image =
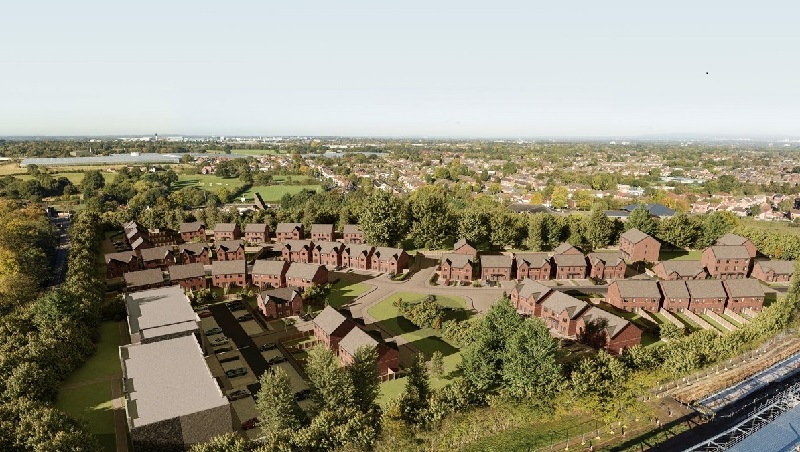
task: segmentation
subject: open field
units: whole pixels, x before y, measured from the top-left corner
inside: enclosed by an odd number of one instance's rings
[[[245,183],[235,178],[226,179],[215,175],[180,174],[177,182],[172,188],[176,190],[190,186],[195,186],[198,188],[213,191],[223,188],[225,188],[232,192],[238,191]],[[253,186],[242,194],[245,198],[245,202],[253,202],[256,192],[260,194],[265,201],[279,201],[284,194],[295,194],[305,189],[309,189],[317,191],[321,190],[321,186],[317,184],[297,185],[285,185],[278,184],[266,186]],[[311,181],[307,176],[290,176],[295,180]],[[276,182],[284,180],[287,176],[275,177]]]
[[[254,156],[265,155],[275,155],[280,153],[276,150],[268,149],[233,149],[229,152],[232,154],[241,155],[250,155]],[[225,154],[225,150],[206,150],[206,154]]]
[[[295,194],[305,189],[320,191],[322,186],[318,185],[271,185],[269,186],[255,186],[249,189],[243,194],[248,202],[252,202],[255,198],[254,193],[259,193],[264,201],[268,202],[273,201],[279,201],[284,194]]]
[[[766,230],[789,234],[800,235],[800,227],[792,226],[790,222],[768,221],[757,221],[750,219],[744,218],[739,220],[740,224],[743,226],[751,227]]]
[[[661,250],[659,255],[659,259],[663,261],[666,260],[700,260],[702,256],[702,250]]]
[[[100,326],[100,338],[97,344],[97,351],[84,364],[84,365],[71,374],[63,384],[65,386],[74,385],[88,380],[119,375],[121,372],[119,357],[119,348],[120,344],[119,331],[119,324],[115,322],[103,322]]]
[[[370,289],[369,285],[358,283],[353,284],[343,280],[340,280],[332,286],[328,299],[329,304],[333,307],[338,309],[354,300],[358,296]]]
[[[66,177],[72,184],[77,186],[81,183],[85,176],[85,172],[58,172],[56,173],[49,173],[53,178]],[[115,173],[111,173],[103,171],[101,173],[106,183],[110,183],[115,178]],[[23,180],[28,180],[34,178],[34,176],[27,174],[22,174],[17,176],[19,178]]]

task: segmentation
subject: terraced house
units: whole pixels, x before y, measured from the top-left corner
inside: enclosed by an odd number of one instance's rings
[[[179,232],[182,240],[185,242],[194,242],[198,241],[205,242],[206,238],[205,224],[198,222],[187,222],[181,224],[179,228]]]
[[[286,261],[282,260],[256,260],[252,269],[252,283],[261,289],[272,288],[280,288],[286,286],[286,280],[285,276],[290,264]]]
[[[241,238],[241,230],[238,224],[234,223],[217,223],[214,228],[214,237],[215,241],[226,240],[237,240]]]
[[[739,313],[750,310],[756,314],[761,311],[765,298],[765,292],[762,285],[756,279],[732,279],[723,281],[723,285],[727,294],[726,308],[734,312]]]
[[[402,248],[380,247],[376,247],[371,257],[370,269],[376,271],[393,274],[399,274],[408,267],[409,256]]]
[[[335,230],[333,224],[312,224],[311,231],[311,240],[315,241],[327,241],[332,242],[335,238]]]
[[[724,245],[715,245],[705,249],[703,252],[701,262],[711,277],[721,279],[728,279],[745,278],[749,275],[751,259],[749,252],[745,246],[741,245],[730,246]]]
[[[690,280],[685,282],[691,298],[689,309],[695,313],[703,313],[709,310],[718,313],[722,313],[725,308],[725,304],[727,300],[727,294],[721,280],[710,279],[708,280]]]
[[[106,274],[107,278],[112,278],[121,277],[124,273],[138,270],[140,267],[138,255],[133,251],[123,251],[121,252],[105,254],[106,270]]]
[[[602,348],[612,354],[620,354],[625,349],[641,343],[642,331],[626,319],[622,318],[592,305],[576,320],[577,335],[585,341],[598,348]],[[592,331],[598,329],[591,337],[586,337],[588,332]]]
[[[589,264],[589,276],[595,278],[602,280],[624,279],[627,266],[621,252],[594,252],[588,254],[587,257]]]
[[[163,286],[165,282],[161,269],[147,269],[138,271],[128,272],[123,275],[126,285],[127,291],[131,292],[155,288]]]
[[[501,254],[501,255],[480,255],[481,273],[481,279],[488,281],[509,281],[513,279],[514,273],[514,260],[513,256]]]
[[[204,267],[202,263],[191,263],[187,264],[169,266],[169,275],[171,284],[178,284],[185,290],[196,290],[203,289],[208,287],[208,283],[205,272]]]
[[[548,296],[544,300],[541,304],[541,316],[545,323],[549,329],[556,332],[562,336],[573,337],[577,334],[578,319],[583,312],[588,306],[588,303],[558,291],[554,291]]]
[[[515,255],[516,265],[516,278],[520,280],[524,279],[541,280],[550,280],[552,272],[551,260],[547,253],[525,253]]]
[[[304,239],[305,235],[304,231],[304,227],[302,223],[278,223],[276,229],[276,241],[283,242],[287,240],[300,240]]]
[[[204,265],[211,265],[211,252],[207,244],[203,243],[186,243],[179,246],[179,251],[180,259],[183,264],[194,263],[200,263]]]
[[[305,289],[309,287],[313,284],[318,285],[323,285],[328,283],[328,271],[326,267],[321,265],[308,263],[291,263],[285,275],[287,286],[296,288]]]
[[[441,258],[440,271],[441,279],[446,282],[453,281],[463,281],[468,282],[473,281],[476,265],[472,256],[467,254],[449,253],[444,253]]]
[[[168,267],[175,264],[176,260],[172,246],[160,246],[141,250],[140,251],[143,267],[147,269],[157,268],[163,270],[167,270]]]
[[[702,279],[706,279],[708,274],[700,261],[690,260],[670,260],[658,262],[653,268],[654,274],[659,278],[665,280],[679,280]]]
[[[352,329],[356,327],[355,322],[345,316],[331,306],[326,306],[313,320],[313,333],[315,338],[318,342],[323,344],[335,353],[338,353],[339,343]]]
[[[541,301],[550,293],[551,289],[532,279],[524,279],[511,290],[510,299],[518,313],[522,315],[536,317],[541,317]]]
[[[281,248],[282,259],[291,263],[297,262],[302,263],[311,263],[312,261],[314,243],[310,240],[284,240],[282,250]]]
[[[756,260],[753,266],[752,277],[765,282],[786,282],[790,281],[795,269],[795,264],[793,261],[779,260]]]
[[[686,284],[685,280],[671,280],[667,281],[659,281],[658,284],[661,290],[663,299],[662,304],[662,309],[672,312],[683,312],[689,309],[691,300],[691,297]]]
[[[222,241],[216,242],[216,259],[222,261],[245,260],[245,250],[243,240],[231,240],[229,241]]]
[[[345,248],[345,244],[333,241],[322,241],[318,242],[314,242],[314,246],[312,250],[312,262],[318,264],[336,268],[342,266],[342,254]]]
[[[652,312],[656,312],[659,310],[662,296],[656,281],[652,280],[615,280],[608,287],[606,298],[607,303],[622,310],[633,312],[642,310]]]
[[[212,264],[212,286],[222,288],[226,286],[232,286],[245,287],[247,283],[247,268],[245,260],[230,260],[226,261],[214,261]]]
[[[373,246],[366,244],[350,244],[345,247],[342,256],[342,266],[344,267],[362,270],[367,270],[371,269],[372,257],[375,249]]]
[[[270,235],[269,226],[264,223],[250,223],[245,226],[244,234],[244,238],[247,243],[253,245],[260,245],[269,243],[270,239]]]

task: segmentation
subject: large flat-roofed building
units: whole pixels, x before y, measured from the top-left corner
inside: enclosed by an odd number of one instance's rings
[[[187,297],[180,286],[171,286],[126,294],[125,299],[126,307],[128,314],[128,325],[132,343],[149,343],[192,334],[199,330],[199,318],[193,310]]]
[[[127,423],[134,451],[184,451],[191,445],[208,441],[216,436],[234,431],[231,406],[209,369],[196,339],[192,335],[146,344],[134,344],[120,347],[120,358],[122,367],[124,400]]]

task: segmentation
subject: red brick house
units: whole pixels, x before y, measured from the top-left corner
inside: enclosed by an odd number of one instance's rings
[[[136,222],[128,222],[123,225],[126,241],[134,250],[140,248],[143,243],[146,243],[155,246],[149,236],[149,230]]]
[[[460,254],[468,255],[474,257],[477,255],[477,250],[471,245],[466,241],[468,240],[462,238],[462,239],[458,240],[454,245],[453,253]]]
[[[372,245],[358,244],[351,244],[346,246],[342,255],[342,266],[344,267],[362,270],[371,270],[372,256],[375,249]]]
[[[691,298],[689,308],[688,309],[696,313],[701,313],[710,310],[720,314],[724,311],[727,298],[727,293],[721,281],[716,279],[709,279],[707,280],[689,280],[685,282]]]
[[[734,312],[739,313],[749,309],[756,313],[761,311],[765,298],[765,292],[759,280],[749,279],[733,279],[723,281],[723,285],[727,293],[727,300],[726,307]]]
[[[196,241],[205,242],[206,238],[205,224],[198,222],[190,222],[186,223],[181,223],[179,230],[181,238],[184,242],[198,242]]]
[[[762,281],[769,282],[789,282],[794,272],[795,266],[794,261],[780,260],[757,260],[754,265],[751,276]]]
[[[217,223],[214,228],[214,241],[229,240],[237,240],[241,238],[241,230],[238,224],[234,223]]]
[[[105,254],[106,270],[107,278],[112,278],[121,277],[124,273],[138,270],[140,268],[139,263],[139,258],[134,251],[123,251],[121,252]]]
[[[621,234],[619,243],[620,249],[625,259],[630,262],[635,262],[642,261],[654,263],[659,261],[660,247],[660,242],[651,236],[635,228],[633,228]]]
[[[263,290],[269,287],[274,288],[279,288],[286,287],[286,273],[290,264],[283,260],[256,260],[252,270],[252,283]]]
[[[310,240],[285,240],[283,243],[283,247],[281,252],[283,260],[288,262],[311,263],[312,261],[314,243]]]
[[[302,223],[278,223],[276,229],[276,242],[283,242],[287,240],[303,240],[305,235],[304,231],[304,227]]]
[[[487,281],[512,281],[514,274],[514,266],[515,262],[513,256],[501,254],[501,255],[480,255],[481,273],[481,279]]]
[[[746,238],[732,233],[728,233],[717,240],[716,245],[727,246],[743,246],[746,248],[751,259],[755,258],[757,254],[757,250],[754,244],[750,240]]]
[[[123,275],[126,285],[127,291],[130,292],[150,289],[163,286],[165,282],[161,269],[147,269],[138,271],[128,272]]]
[[[567,242],[563,242],[557,247],[553,250],[552,255],[579,255],[583,256],[583,252],[578,249]]]
[[[691,298],[685,280],[679,279],[681,280],[673,280],[659,281],[658,284],[662,294],[662,303],[661,308],[671,312],[682,312],[689,309]]]
[[[714,245],[707,248],[703,251],[701,262],[711,277],[721,279],[727,279],[746,278],[749,274],[751,260],[748,249],[744,245],[732,246]]]
[[[523,279],[521,283],[517,284],[511,291],[510,296],[511,301],[518,313],[522,315],[536,317],[541,317],[541,301],[550,293],[551,289],[532,279]]]
[[[548,328],[554,331],[559,335],[569,337],[573,337],[577,334],[578,321],[579,317],[586,309],[589,305],[583,301],[558,291],[554,291],[547,295],[541,305],[541,317]]]
[[[318,242],[314,242],[314,246],[312,250],[312,262],[318,264],[336,268],[342,266],[342,253],[344,252],[345,246],[342,242],[328,241],[320,241]]]
[[[587,329],[587,325],[594,323],[598,326],[602,326],[602,330],[600,339],[602,343],[601,347],[611,354],[619,355],[625,349],[638,345],[641,341],[642,331],[629,321],[596,307],[592,306],[583,313],[577,320],[577,335],[579,338],[584,335]]]
[[[371,257],[371,261],[370,266],[371,270],[393,274],[398,274],[407,268],[409,257],[405,251],[399,248],[383,247],[376,247]]]
[[[384,377],[399,371],[399,351],[385,344],[380,343],[356,325],[339,341],[338,355],[341,362],[345,367],[353,364],[357,350],[363,347],[375,348],[378,356],[377,363],[379,377]]]
[[[167,270],[168,267],[176,263],[176,258],[172,246],[162,246],[158,247],[150,248],[140,250],[143,267],[147,269],[157,268],[163,270]]]
[[[311,229],[311,238],[314,242],[319,241],[326,241],[330,242],[334,241],[335,232],[333,224],[312,224]]]
[[[293,288],[279,288],[261,292],[257,296],[257,304],[260,311],[266,318],[271,319],[283,318],[302,314],[303,306],[303,300],[299,292]]]
[[[589,276],[597,279],[604,280],[623,279],[627,268],[625,260],[620,252],[595,252],[587,254],[587,258],[590,266]]]
[[[139,236],[130,242],[130,246],[132,250],[136,251],[138,254],[142,250],[152,248],[155,246],[149,239],[143,236]]]
[[[262,245],[270,242],[270,237],[269,226],[264,223],[250,223],[245,226],[244,235],[245,240],[248,244],[255,245]]]
[[[566,254],[555,254],[552,258],[555,276],[555,279],[579,279],[586,278],[587,274],[587,263],[586,258],[580,251],[579,254],[570,253]]]
[[[196,290],[208,288],[208,281],[205,273],[203,263],[190,263],[188,264],[169,266],[169,275],[171,285],[179,284],[184,290]]]
[[[216,260],[222,261],[245,260],[245,250],[243,240],[231,240],[229,241],[220,241],[215,243],[216,249]]]
[[[291,263],[285,275],[287,286],[303,289],[309,288],[312,284],[323,285],[328,283],[328,271],[326,267],[321,265],[308,263]]]
[[[516,279],[522,280],[526,278],[536,280],[550,280],[552,272],[552,266],[550,258],[547,253],[526,253],[515,255],[516,265]]]
[[[662,296],[657,283],[655,280],[615,280],[608,286],[606,298],[606,302],[622,310],[633,312],[642,310],[652,312],[656,312],[659,310]]]
[[[354,321],[346,317],[331,306],[326,306],[313,320],[313,329],[315,339],[333,351],[338,354],[339,343],[352,329],[357,327]]]
[[[247,284],[247,269],[245,260],[230,260],[226,261],[216,261],[212,262],[212,286],[222,288],[229,285],[232,286],[245,287]]]
[[[665,280],[679,280],[702,279],[706,279],[708,275],[700,261],[686,260],[671,260],[669,261],[662,261],[658,263],[653,267],[653,271],[658,278]]]
[[[440,271],[441,279],[446,282],[453,281],[473,281],[476,266],[472,256],[468,254],[448,253],[444,253],[441,258]]]
[[[211,265],[211,252],[207,244],[203,243],[186,243],[179,246],[180,260],[182,264],[196,263],[200,263],[204,265]]]
[[[351,244],[364,244],[364,237],[363,232],[358,225],[349,224],[343,226],[343,239],[344,243]]]

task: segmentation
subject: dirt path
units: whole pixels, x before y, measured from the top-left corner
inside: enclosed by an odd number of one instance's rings
[[[128,452],[127,427],[126,416],[123,401],[123,395],[120,387],[119,380],[116,382],[111,382],[113,401],[113,410],[115,430],[116,448],[117,452]]]

